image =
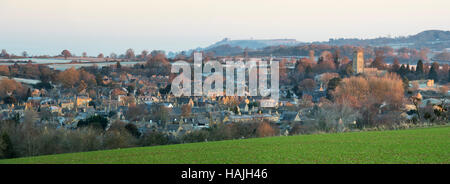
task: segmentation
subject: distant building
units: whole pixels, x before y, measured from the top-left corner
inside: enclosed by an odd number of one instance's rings
[[[76,103],[77,107],[88,106],[89,103],[92,99],[88,97],[84,96],[79,96],[77,97],[76,98]]]
[[[355,74],[364,73],[364,55],[362,50],[359,49],[355,51],[353,55],[353,70]]]
[[[379,70],[376,68],[364,68],[364,69],[363,73],[367,76],[382,76],[386,74],[388,72],[385,70]]]
[[[354,51],[353,58],[353,70],[354,74],[363,74],[367,76],[382,76],[386,74],[388,72],[385,70],[379,70],[376,68],[369,68],[365,67],[364,57],[364,53],[363,50],[359,49],[358,49]]]
[[[434,85],[434,80],[430,79],[432,80],[428,80],[426,84],[428,88],[429,87],[433,87]]]

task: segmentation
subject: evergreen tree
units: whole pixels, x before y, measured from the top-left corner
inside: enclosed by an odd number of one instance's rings
[[[118,60],[116,65],[117,69],[121,69],[121,65],[119,61]]]
[[[438,80],[438,76],[439,64],[436,62],[434,62],[431,67],[430,71],[429,72],[428,79],[432,79],[436,82],[438,82],[439,78]]]
[[[406,73],[406,68],[404,64],[402,64],[397,73],[402,76],[404,76]]]
[[[419,60],[416,67],[416,75],[419,79],[423,78],[424,71],[423,64],[422,60]]]
[[[392,67],[392,71],[394,72],[398,72],[398,71],[400,68],[400,63],[398,59],[399,58],[394,58],[394,61]]]
[[[26,96],[26,100],[25,98],[26,101],[30,96],[31,98],[31,90],[32,89],[28,88]]]
[[[450,69],[448,72],[448,82],[450,82]]]
[[[337,77],[332,79],[328,82],[326,94],[328,99],[332,100],[332,91],[334,91],[338,85],[339,85],[342,80],[341,78]]]
[[[85,127],[89,126],[103,130],[107,127],[109,123],[107,118],[104,117],[99,115],[95,115],[83,120],[78,121],[77,127]]]
[[[305,77],[308,78],[312,78],[313,76],[313,72],[311,66],[308,65],[305,69]]]
[[[340,53],[339,49],[336,49],[333,54],[333,58],[336,68],[339,68],[340,62],[339,60],[341,56],[340,57]]]
[[[340,75],[343,76],[347,76],[347,77],[352,75],[353,73],[353,69],[351,64],[347,64],[347,65],[344,66],[346,67],[342,67],[344,68],[340,71]]]

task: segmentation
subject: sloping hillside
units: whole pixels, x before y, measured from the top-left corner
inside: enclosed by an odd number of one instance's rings
[[[33,157],[4,160],[0,160],[0,163],[446,163],[450,163],[450,127],[442,127],[415,129],[392,131],[360,132],[333,134],[305,135],[295,136],[262,138],[186,144],[137,148],[65,154]]]

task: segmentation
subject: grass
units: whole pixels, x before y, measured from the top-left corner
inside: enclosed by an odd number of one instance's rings
[[[380,131],[324,134],[291,136],[222,141],[159,146],[122,149],[42,156],[0,160],[0,163],[49,163],[53,164],[68,163],[133,163],[193,163],[197,164],[208,163],[236,163],[240,164],[251,163],[261,164],[266,163],[371,163],[450,163],[450,127],[440,127],[389,131]]]

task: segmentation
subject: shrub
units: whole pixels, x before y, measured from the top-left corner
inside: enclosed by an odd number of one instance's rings
[[[138,138],[142,135],[141,134],[135,124],[129,123],[125,125],[125,129],[132,135],[137,138]]]
[[[139,145],[144,146],[145,146],[164,145],[169,143],[169,138],[164,134],[160,132],[154,131],[147,131],[141,136],[139,141]]]
[[[108,120],[104,117],[99,115],[94,115],[96,116],[92,116],[84,120],[80,120],[77,125],[77,127],[85,127],[87,126],[102,129],[100,130],[105,130],[108,124]]]
[[[6,132],[4,132],[1,134],[0,141],[0,158],[14,158],[15,156],[13,145],[9,136]]]
[[[275,129],[267,122],[264,122],[260,123],[260,124],[257,129],[257,133],[258,137],[261,137],[274,136],[276,133]]]
[[[198,131],[194,131],[186,134],[181,138],[184,143],[200,142],[207,141],[207,140],[209,136],[209,132],[204,130],[200,130]]]

